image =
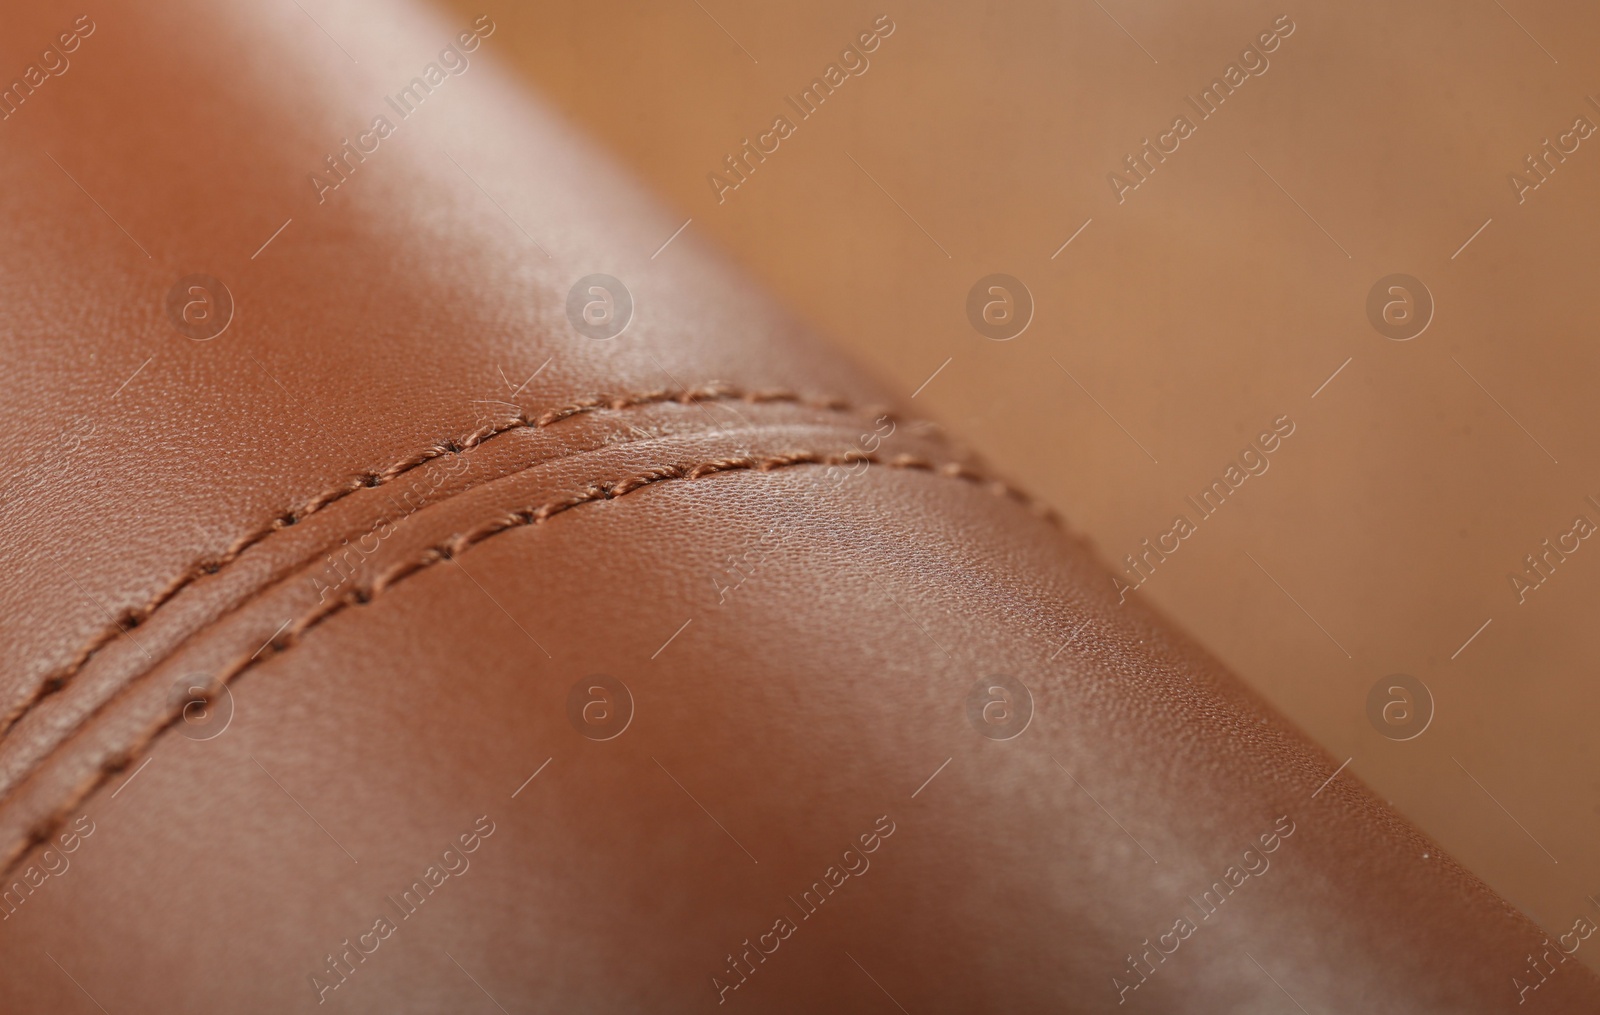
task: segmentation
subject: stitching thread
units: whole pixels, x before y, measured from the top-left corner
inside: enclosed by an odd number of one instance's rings
[[[414,559],[399,562],[374,578],[367,586],[321,602],[283,630],[254,655],[240,659],[217,675],[217,689],[231,683],[256,665],[291,649],[307,632],[351,606],[367,605],[398,582],[449,559],[500,533],[537,524],[586,503],[613,500],[657,483],[696,479],[721,472],[742,471],[768,472],[801,465],[851,465],[864,462],[927,472],[984,486],[996,495],[1012,498],[1053,524],[1059,524],[1059,516],[1026,493],[1002,481],[992,479],[960,463],[939,464],[919,456],[901,454],[887,459],[875,454],[855,450],[830,454],[802,451],[764,457],[742,456],[718,459],[687,466],[662,465],[623,480],[592,483],[581,493],[505,514],[427,548]],[[182,710],[171,713],[136,744],[111,756],[71,794],[72,798],[32,830],[13,854],[0,861],[0,875],[7,875],[28,851],[54,834],[68,814],[120,772],[182,718]],[[146,670],[91,712],[91,719],[151,670]],[[19,785],[38,771],[37,767],[19,780]]]
[[[792,391],[779,389],[743,390],[733,386],[712,383],[695,388],[666,389],[610,395],[594,394],[530,417],[524,410],[504,422],[487,424],[462,437],[438,442],[381,470],[352,477],[311,497],[297,508],[283,512],[264,525],[234,541],[219,555],[202,558],[176,577],[142,607],[127,609],[106,629],[89,641],[65,666],[47,675],[28,696],[0,719],[0,738],[44,699],[64,688],[95,654],[122,633],[147,621],[155,611],[200,578],[216,573],[272,533],[298,523],[360,489],[382,486],[434,459],[476,447],[501,434],[519,429],[543,429],[568,418],[603,409],[622,410],[672,402],[688,404],[710,401],[742,401],[749,404],[788,403],[835,412],[853,412],[853,407],[845,398],[808,398]]]

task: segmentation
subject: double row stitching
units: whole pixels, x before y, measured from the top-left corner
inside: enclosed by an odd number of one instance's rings
[[[504,422],[488,424],[462,437],[439,442],[384,469],[352,477],[313,496],[297,508],[283,512],[258,529],[239,538],[219,555],[203,558],[176,577],[142,607],[127,610],[77,652],[68,664],[45,677],[29,696],[0,719],[0,737],[43,700],[63,688],[97,652],[123,633],[147,621],[155,611],[202,577],[216,573],[265,538],[316,513],[360,489],[380,487],[434,459],[478,446],[501,434],[520,429],[543,429],[568,418],[603,409],[620,410],[666,403],[695,404],[710,401],[742,401],[750,404],[787,403],[834,412],[855,411],[848,401],[841,398],[808,398],[792,391],[774,389],[747,391],[728,385],[711,384],[695,388],[654,390],[613,395],[595,394],[532,416],[522,411]]]
[[[798,451],[780,455],[729,457],[686,466],[663,465],[620,481],[592,483],[581,493],[502,515],[427,548],[412,560],[400,562],[373,578],[369,585],[322,602],[282,630],[268,645],[220,672],[214,681],[217,689],[234,681],[254,666],[291,649],[305,633],[349,607],[368,604],[389,588],[498,534],[545,521],[554,516],[584,504],[612,500],[660,482],[696,479],[716,473],[746,470],[764,472],[801,465],[852,465],[864,462],[921,471],[982,485],[997,495],[1011,498],[1055,524],[1059,517],[1024,492],[958,463],[939,464],[918,456],[903,454],[890,458],[859,451],[829,454]],[[58,808],[0,861],[0,877],[8,874],[27,851],[50,837],[70,813],[117,774],[129,767],[134,759],[182,718],[182,708],[169,714],[138,743],[113,755]],[[74,734],[111,706],[153,668],[137,676],[89,713],[75,729]],[[37,772],[60,747],[59,743],[43,761],[17,781],[19,786]]]

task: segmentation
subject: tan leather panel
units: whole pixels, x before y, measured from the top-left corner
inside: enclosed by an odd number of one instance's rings
[[[19,242],[0,246],[4,429],[0,666],[0,1009],[24,1011],[667,1011],[1282,1010],[1414,1012],[1502,1011],[1545,936],[1145,603],[1121,597],[1096,555],[1029,493],[1052,448],[1033,435],[998,457],[1024,482],[1003,480],[884,394],[651,199],[496,62],[501,23],[405,5],[223,6],[183,3],[98,10],[64,66],[1,120],[0,213]],[[900,343],[955,341],[920,295],[893,291],[849,331],[890,327]],[[17,12],[0,46],[2,67],[25,66],[79,14],[48,5]],[[1133,345],[1155,390],[1171,398],[1205,376],[1194,355],[1151,337]],[[1551,968],[1536,997],[1554,1011],[1600,1007],[1586,951]],[[881,263],[908,262],[927,240],[865,215],[847,229]],[[621,279],[635,309],[620,334],[592,337],[592,275]],[[235,310],[219,335],[192,314],[196,274],[225,282]],[[1142,501],[1107,459],[1080,481],[1107,487],[1095,524]],[[1228,453],[1277,419],[1240,384],[1209,395],[1247,415]],[[1048,353],[1013,341],[1022,397],[1044,403]],[[938,59],[901,18],[858,85],[881,80],[896,47]],[[1297,407],[1276,468],[1327,434]],[[1148,255],[1158,215],[1116,240]],[[795,241],[790,253],[826,278],[825,251]],[[1091,460],[1100,419],[1068,415]],[[1172,429],[1204,449],[1213,435],[1176,414]]]

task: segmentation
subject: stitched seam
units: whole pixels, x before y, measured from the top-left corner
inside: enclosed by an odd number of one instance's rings
[[[280,585],[294,575],[303,572],[306,565],[324,552],[325,547],[305,557],[269,576],[265,582],[233,603],[226,605],[193,629],[179,637],[176,643],[142,671],[128,678],[129,684],[175,654],[191,641],[232,615],[252,605],[269,589]],[[603,445],[582,449],[525,464],[503,474],[464,488],[422,507],[420,512],[442,507],[457,497],[480,490],[490,484],[512,479],[530,471],[602,452],[618,445]],[[98,714],[109,702],[96,706],[61,737],[63,743]],[[720,435],[741,435],[752,431],[736,430],[716,432]],[[33,703],[34,708],[45,700],[53,691],[37,697]],[[31,708],[19,716],[16,722],[20,722],[31,712]],[[5,741],[0,737],[0,747]],[[759,424],[754,430],[760,432]]]
[[[45,698],[60,691],[98,652],[125,631],[147,621],[154,612],[200,578],[214,574],[274,532],[298,523],[360,489],[380,487],[435,459],[481,445],[501,434],[521,429],[543,429],[561,421],[601,409],[623,410],[665,403],[694,404],[709,401],[741,401],[749,404],[788,403],[835,412],[857,411],[845,398],[808,398],[792,391],[775,389],[745,391],[728,385],[710,384],[692,388],[629,392],[616,395],[595,394],[532,416],[523,411],[505,422],[488,424],[460,438],[438,442],[386,468],[347,478],[236,540],[219,555],[202,558],[172,580],[143,607],[126,609],[113,623],[79,650],[67,664],[44,677],[29,695],[0,719],[0,738]]]
[[[1004,482],[990,478],[960,463],[938,464],[923,457],[903,454],[888,458],[860,451],[826,454],[806,450],[771,456],[739,456],[702,462],[691,466],[661,465],[621,481],[592,483],[581,493],[505,514],[437,543],[410,560],[397,562],[363,588],[323,601],[281,631],[267,645],[219,672],[214,682],[219,690],[256,665],[291,649],[305,633],[351,606],[365,605],[396,584],[501,533],[541,523],[554,516],[587,503],[612,500],[661,482],[696,479],[721,472],[742,471],[768,472],[801,465],[851,465],[862,462],[920,471],[970,482],[1017,501],[1055,525],[1060,517],[1028,494]],[[67,815],[108,782],[182,718],[182,710],[171,713],[137,743],[107,759],[46,821],[40,823],[3,862],[0,875],[6,877],[28,851],[54,834]],[[115,703],[130,688],[154,670],[155,666],[128,681],[80,723],[78,730]],[[19,787],[44,767],[65,743],[65,739],[15,783]]]

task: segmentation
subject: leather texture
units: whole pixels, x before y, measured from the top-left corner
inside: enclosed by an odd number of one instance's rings
[[[894,401],[698,241],[650,199],[494,63],[492,26],[402,4],[321,8],[111,3],[6,119],[0,203],[7,428],[0,827],[8,897],[0,924],[0,1005],[11,1011],[677,1011],[1282,1010],[1286,992],[1313,1011],[1502,1011],[1542,932],[1403,821],[1145,605],[1119,603],[1104,569],[1069,528]],[[624,281],[636,310],[620,336],[587,338],[567,313],[573,283],[598,272]],[[224,282],[235,305],[227,331],[200,342],[173,326],[169,294],[196,273]],[[74,9],[44,5],[14,14],[0,60],[25,68],[78,23]],[[1013,739],[993,740],[971,696],[1015,680],[1030,689],[1030,723]],[[1550,1011],[1594,1008],[1600,984],[1568,960],[1538,990]],[[353,139],[363,150],[334,188],[327,160]],[[434,82],[407,112],[389,103],[416,78]]]

